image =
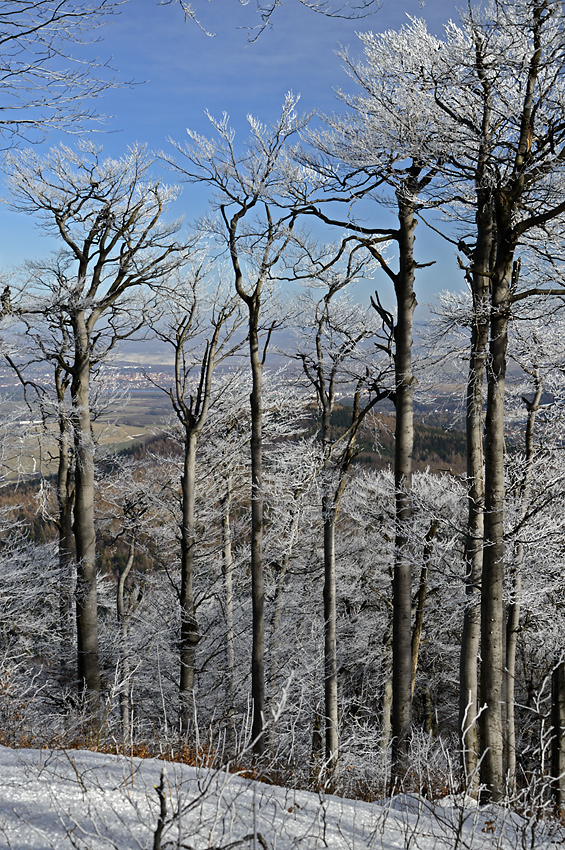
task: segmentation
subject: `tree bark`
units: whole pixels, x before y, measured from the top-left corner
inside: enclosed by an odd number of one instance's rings
[[[91,417],[89,399],[90,365],[89,340],[83,313],[79,312],[74,320],[75,356],[71,393],[73,404],[75,452],[75,477],[74,530],[77,566],[76,605],[77,627],[78,673],[79,684],[85,689],[86,706],[93,729],[98,727],[100,720],[100,694],[101,686],[98,644],[96,560],[96,539],[94,517],[94,446],[91,429]]]
[[[120,572],[117,589],[117,615],[120,637],[119,656],[120,660],[119,671],[119,693],[122,730],[122,744],[126,749],[132,744],[130,703],[131,679],[128,619],[125,601],[125,583],[134,563],[135,549],[135,539],[133,535],[128,548],[128,558],[124,569]]]
[[[262,381],[263,365],[259,350],[258,329],[258,304],[249,306],[250,315],[249,332],[250,355],[252,375],[252,390],[250,398],[251,412],[251,470],[252,484],[251,493],[252,499],[251,512],[251,563],[253,624],[252,647],[252,686],[253,720],[252,727],[253,749],[256,755],[262,755],[265,747],[264,730],[266,705],[265,692],[265,666],[264,662],[265,642],[264,611],[263,542],[263,524],[264,510],[262,460]]]
[[[438,525],[438,521],[434,519],[426,535],[426,540],[424,550],[417,597],[415,619],[412,635],[411,654],[411,697],[413,700],[421,639],[424,620],[424,610],[427,597],[429,566],[433,551],[434,540],[437,533]]]
[[[459,718],[462,764],[467,792],[477,793],[479,783],[478,760],[478,666],[481,620],[480,605],[483,562],[484,512],[483,411],[483,391],[489,331],[489,299],[494,230],[490,194],[481,187],[484,164],[481,158],[477,172],[477,243],[472,256],[473,266],[469,277],[473,299],[473,320],[466,395],[466,442],[468,509],[467,533],[465,543],[465,583],[466,601],[463,620],[460,661]]]
[[[227,668],[226,687],[227,706],[229,717],[229,729],[228,752],[230,757],[235,756],[236,737],[235,716],[235,706],[237,691],[235,676],[235,648],[233,606],[234,602],[233,589],[233,561],[230,517],[233,481],[233,475],[231,469],[227,474],[225,482],[225,491],[221,502],[222,512],[222,561],[224,584],[225,607],[226,643],[226,664]]]
[[[194,431],[187,430],[184,442],[183,472],[181,480],[182,508],[181,543],[181,585],[179,602],[180,606],[180,680],[179,685],[181,729],[183,734],[187,732],[191,718],[194,683],[194,670],[195,648],[200,638],[195,613],[193,588],[194,570],[195,530],[194,526],[195,508],[195,478],[197,435]]]
[[[397,322],[394,330],[395,348],[395,403],[396,411],[395,444],[395,549],[393,572],[393,699],[392,724],[393,746],[391,773],[391,787],[395,788],[402,784],[407,770],[411,728],[411,678],[412,654],[411,609],[412,605],[411,584],[412,563],[409,550],[412,515],[412,462],[414,435],[413,416],[413,399],[416,380],[412,371],[413,316],[416,305],[414,289],[415,264],[414,260],[415,220],[412,197],[417,187],[409,184],[397,190],[399,209],[399,246],[400,266],[395,282],[397,309]]]
[[[326,496],[322,501],[324,538],[324,588],[323,592],[324,606],[324,679],[325,709],[325,760],[330,777],[337,764],[339,752],[338,725],[337,642],[336,582],[335,565],[335,528],[336,510],[333,498]]]
[[[510,792],[516,791],[516,739],[514,701],[517,641],[519,630],[521,599],[521,576],[524,559],[524,545],[519,539],[515,548],[514,561],[512,568],[512,593],[507,612],[506,635],[506,700],[506,771]],[[531,488],[532,470],[535,450],[534,439],[536,418],[543,391],[543,386],[537,367],[534,374],[535,388],[533,400],[527,406],[528,411],[525,440],[525,461],[523,478],[520,490],[520,521],[526,517]]]
[[[59,602],[61,633],[61,647],[60,666],[61,678],[64,683],[74,677],[69,668],[67,653],[74,644],[74,630],[72,621],[73,605],[73,597],[75,586],[75,569],[73,533],[74,480],[73,467],[73,451],[71,425],[65,406],[66,385],[60,368],[55,369],[55,381],[59,410],[58,415],[59,435],[57,479],[57,501],[58,509],[57,518],[59,569]]]
[[[389,746],[392,733],[392,713],[393,691],[392,682],[393,678],[392,671],[392,623],[390,623],[385,632],[383,640],[383,665],[385,669],[385,676],[381,704],[381,736],[379,744],[382,752],[386,753]]]
[[[280,625],[284,607],[286,578],[292,555],[294,544],[300,521],[300,511],[297,507],[292,514],[291,524],[280,571],[277,580],[273,605],[274,609],[271,634],[270,649],[273,671],[279,671],[281,666]],[[276,725],[273,719],[269,733],[269,748],[274,751],[276,731]],[[278,691],[279,683],[273,675],[273,683]]]
[[[552,671],[552,694],[551,717],[552,732],[551,757],[553,784],[553,793],[556,808],[562,813],[565,808],[565,661],[561,658]]]
[[[504,509],[505,491],[504,468],[504,402],[510,290],[512,263],[511,259],[506,261],[500,256],[492,278],[492,286],[487,406],[485,424],[485,541],[481,595],[481,662],[480,697],[483,708],[480,719],[481,745],[481,780],[486,789],[486,795],[495,800],[501,799],[504,793],[504,779],[503,764],[504,742],[502,714],[504,672],[504,605],[503,598],[505,545],[504,540]],[[498,236],[499,242],[508,236],[509,230],[500,228]],[[509,254],[507,241],[503,248],[507,259]]]

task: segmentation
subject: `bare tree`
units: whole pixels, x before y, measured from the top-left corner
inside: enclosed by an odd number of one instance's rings
[[[503,761],[504,739],[502,716],[504,669],[503,647],[504,611],[504,400],[508,334],[513,306],[533,294],[548,294],[542,287],[519,287],[519,247],[532,235],[547,227],[565,212],[563,185],[563,148],[565,137],[559,118],[565,97],[562,81],[563,61],[563,11],[561,5],[550,0],[521,0],[517,4],[499,0],[482,13],[471,9],[463,16],[462,29],[448,29],[448,49],[438,60],[448,59],[442,73],[434,71],[434,97],[445,117],[457,129],[459,140],[455,137],[449,164],[453,178],[474,181],[475,231],[471,268],[475,284],[472,292],[476,300],[477,332],[472,355],[477,370],[468,411],[478,410],[487,321],[489,334],[484,454],[485,472],[484,507],[484,536],[481,593],[481,670],[480,701],[485,707],[480,717],[481,778],[494,798],[502,796],[504,781]],[[477,460],[471,471],[472,481],[479,482]],[[480,512],[482,496],[469,490]],[[480,532],[480,524],[473,525],[470,517],[470,531],[476,537]],[[471,566],[471,581],[476,581],[478,571]],[[488,305],[484,303],[488,285]]]
[[[355,20],[366,17],[374,13],[379,8],[380,0],[365,0],[338,2],[334,5],[328,0],[297,0],[301,5],[315,12],[329,17]],[[283,5],[284,0],[256,0],[256,8],[259,19],[259,23],[251,29],[248,41],[253,42],[257,40],[267,27],[272,26],[272,19],[277,9]],[[185,14],[185,18],[196,22],[208,35],[213,35],[202,26],[199,9],[189,0],[178,0]],[[248,5],[248,0],[238,0],[242,6]],[[167,0],[169,4],[177,0]]]
[[[287,154],[289,139],[303,127],[306,119],[299,119],[296,112],[297,99],[289,94],[285,100],[280,118],[269,129],[250,115],[251,137],[242,154],[237,153],[227,115],[220,121],[212,120],[218,141],[210,141],[189,131],[192,144],[175,145],[182,158],[179,162],[167,159],[188,181],[205,183],[215,191],[215,203],[220,215],[219,225],[210,221],[207,226],[215,231],[228,250],[233,271],[235,289],[248,312],[248,336],[252,383],[250,399],[251,425],[252,525],[251,534],[251,555],[253,622],[252,671],[253,723],[254,751],[260,755],[264,748],[265,698],[263,540],[263,448],[262,429],[263,407],[263,370],[272,333],[280,323],[281,315],[264,308],[264,304],[275,277],[275,270],[282,262],[291,240],[296,216],[291,190],[291,168]]]
[[[339,749],[336,575],[335,534],[341,500],[348,481],[348,471],[355,456],[357,438],[366,416],[379,401],[390,396],[391,389],[386,387],[386,375],[389,362],[369,361],[378,333],[377,323],[367,318],[363,307],[352,304],[346,297],[337,298],[338,294],[363,274],[367,274],[366,261],[357,257],[355,251],[350,253],[343,268],[334,264],[335,258],[312,268],[312,278],[325,289],[323,296],[308,306],[308,325],[303,326],[306,339],[297,350],[306,376],[315,391],[321,418],[320,436],[322,445],[321,465],[324,568],[324,684],[325,716],[325,759],[331,779],[337,765]],[[333,432],[332,416],[339,395],[352,398],[350,422],[337,437]]]
[[[194,685],[194,653],[200,638],[194,602],[194,568],[197,540],[195,517],[196,491],[196,459],[199,440],[206,424],[211,404],[215,401],[213,382],[215,367],[239,347],[232,338],[242,321],[238,308],[237,296],[228,297],[219,290],[214,294],[206,293],[204,287],[205,269],[200,265],[188,279],[166,293],[167,313],[154,327],[155,336],[174,347],[174,385],[166,390],[181,429],[183,464],[181,479],[181,505],[182,517],[180,525],[181,577],[179,600],[181,613],[180,656],[180,675],[181,729],[186,733],[190,719]],[[221,387],[217,392],[223,394],[227,388]]]
[[[340,96],[352,111],[346,116],[336,116],[326,119],[331,129],[313,135],[312,142],[318,154],[300,156],[326,179],[318,204],[305,205],[304,212],[317,216],[330,225],[346,227],[372,255],[393,285],[396,303],[396,316],[385,309],[378,294],[374,303],[391,336],[395,369],[395,389],[391,396],[396,408],[395,444],[396,516],[395,563],[393,573],[393,752],[392,783],[401,782],[406,772],[411,728],[411,621],[412,607],[411,584],[410,526],[412,521],[411,490],[413,444],[414,439],[413,406],[416,377],[413,371],[412,353],[416,271],[426,265],[417,262],[414,251],[418,215],[440,201],[432,193],[446,145],[445,140],[433,125],[433,116],[437,110],[426,89],[421,70],[437,48],[436,40],[423,31],[421,21],[412,25],[418,36],[419,51],[407,49],[411,38],[410,28],[378,35],[370,33],[361,36],[365,49],[365,62],[355,63],[344,54],[348,72],[361,89],[359,94]],[[395,211],[397,227],[373,226],[355,219],[355,204],[361,197],[368,197]],[[347,219],[323,210],[324,193],[327,200],[346,200],[350,206]],[[398,266],[396,270],[387,255],[387,242],[398,247]]]
[[[96,114],[87,103],[113,85],[113,74],[104,61],[86,58],[84,52],[92,40],[92,33],[123,4],[124,0],[66,0],[60,3],[49,0],[3,0],[0,9],[0,43],[2,52],[0,136],[8,148],[23,140],[30,142],[40,141],[53,129],[78,132],[85,122],[96,118]]]
[[[101,357],[144,322],[144,316],[126,296],[146,285],[155,287],[186,259],[186,246],[176,240],[179,223],[165,224],[160,220],[168,202],[176,196],[176,191],[149,180],[150,159],[143,148],[136,147],[120,160],[101,160],[98,149],[85,144],[76,151],[60,146],[42,159],[30,151],[10,155],[12,204],[15,209],[39,216],[47,230],[55,232],[64,244],[62,254],[33,276],[22,293],[17,309],[21,315],[44,317],[59,313],[72,345],[64,356],[60,351],[53,356],[70,379],[75,460],[74,536],[78,571],[76,597],[79,682],[85,686],[92,715],[96,723],[101,685],[98,655],[96,569],[96,537],[94,519],[94,445],[91,426],[90,378],[92,370]]]

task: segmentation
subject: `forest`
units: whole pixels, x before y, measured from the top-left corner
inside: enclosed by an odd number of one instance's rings
[[[332,115],[301,114],[299,96],[288,92],[274,124],[249,114],[247,140],[235,133],[227,115],[211,117],[208,136],[192,131],[159,152],[134,143],[119,157],[108,157],[90,137],[42,151],[30,146],[23,112],[0,111],[7,205],[57,240],[57,249],[1,276],[0,335],[2,364],[20,389],[4,393],[1,424],[2,480],[0,554],[0,743],[10,747],[72,747],[110,753],[175,757],[186,764],[228,768],[278,785],[368,800],[414,791],[433,800],[451,793],[559,819],[565,811],[564,441],[565,9],[559,0],[494,0],[469,5],[436,36],[419,17],[396,30],[360,32],[361,60],[341,51],[348,86]],[[170,383],[148,378],[167,402],[168,419],[141,452],[121,452],[98,440],[96,422],[123,402],[111,378],[112,357],[132,338],[165,345],[173,365]],[[66,9],[83,5],[9,0],[0,11],[5,40],[10,97],[30,97],[36,69],[73,30]],[[439,232],[456,255],[467,289],[441,292],[417,330],[418,238],[427,227]],[[28,106],[37,132],[83,119],[81,86],[100,89],[89,70],[56,89],[45,117],[39,99]],[[188,226],[178,215],[182,188],[207,192],[209,212]],[[43,48],[22,71],[30,19]],[[29,422],[39,423],[39,449],[30,472]],[[362,281],[375,284],[366,303],[355,295]],[[382,280],[393,286],[394,305],[383,296]]]

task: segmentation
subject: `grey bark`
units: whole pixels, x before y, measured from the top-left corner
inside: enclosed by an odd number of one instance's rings
[[[265,230],[261,264],[254,285],[247,292],[239,260],[238,243],[238,226],[250,207],[242,205],[241,209],[228,221],[224,207],[222,211],[228,232],[230,255],[234,273],[236,292],[248,309],[248,337],[252,384],[250,397],[251,427],[250,451],[251,457],[251,572],[252,594],[252,636],[251,682],[253,710],[252,733],[253,751],[256,756],[261,756],[265,748],[266,693],[265,682],[265,608],[263,549],[264,504],[263,489],[263,439],[262,432],[263,400],[262,395],[263,369],[272,330],[268,330],[262,353],[260,349],[259,336],[263,287],[272,268],[279,260],[288,242],[287,236],[275,251],[275,243],[280,234],[267,206],[267,226]]]
[[[325,337],[332,324],[330,313],[332,299],[351,279],[346,275],[343,279],[334,281],[316,307],[315,324],[315,351],[311,354],[299,353],[306,376],[315,389],[321,414],[321,437],[324,464],[329,478],[322,483],[322,502],[324,577],[323,597],[324,619],[324,659],[325,757],[330,785],[338,762],[339,752],[338,679],[337,652],[337,615],[335,533],[340,502],[346,486],[348,470],[355,455],[356,439],[365,416],[386,393],[371,392],[372,397],[361,407],[360,400],[367,376],[357,378],[350,425],[340,439],[344,441],[343,447],[339,446],[339,440],[332,439],[331,418],[336,398],[336,388],[342,377],[341,372],[346,358],[368,334],[362,329],[353,331],[347,328],[338,328],[347,344],[335,347],[328,355],[325,351]]]
[[[12,195],[15,208],[30,213],[40,213],[47,228],[54,227],[65,246],[64,251],[38,275],[36,283],[48,298],[39,300],[40,307],[25,308],[21,315],[41,313],[48,324],[50,339],[53,332],[52,314],[57,315],[63,337],[74,350],[40,346],[47,357],[62,367],[71,377],[72,424],[74,432],[75,496],[73,510],[73,528],[77,566],[76,601],[78,676],[93,730],[99,725],[100,693],[101,684],[98,644],[96,569],[96,538],[94,520],[94,446],[89,395],[91,371],[101,356],[138,328],[123,324],[117,305],[125,292],[148,283],[156,286],[185,260],[186,247],[173,240],[179,224],[164,225],[160,220],[170,193],[146,182],[150,163],[142,148],[134,146],[117,166],[116,160],[102,163],[96,150],[92,149],[67,157],[61,148],[42,158],[31,155],[13,165]],[[104,314],[109,318],[106,327],[97,331],[97,323]]]
[[[411,696],[413,699],[417,671],[420,646],[424,620],[424,612],[427,596],[428,586],[429,566],[433,552],[434,540],[436,536],[438,528],[438,523],[435,519],[431,524],[426,536],[419,582],[416,604],[415,619],[412,633],[411,656]]]
[[[128,619],[125,600],[125,584],[133,566],[135,554],[135,538],[133,534],[128,549],[128,558],[126,564],[119,574],[116,599],[118,625],[120,632],[119,657],[119,696],[122,731],[122,744],[126,749],[132,744],[131,729],[131,678]]]
[[[73,471],[74,451],[71,424],[68,413],[65,409],[65,397],[68,385],[68,376],[58,365],[55,370],[55,383],[58,405],[58,420],[59,432],[57,478],[57,515],[59,574],[59,598],[61,629],[61,677],[64,682],[75,676],[68,670],[67,653],[70,647],[74,645],[73,608],[73,600],[75,580],[75,558],[73,538],[74,475]]]
[[[460,660],[459,717],[462,763],[467,791],[475,795],[479,785],[478,759],[479,755],[478,728],[478,665],[481,621],[480,604],[483,561],[485,489],[483,446],[483,393],[489,333],[490,280],[495,258],[496,246],[493,201],[491,189],[490,170],[491,119],[493,94],[488,73],[484,66],[481,42],[479,38],[476,43],[475,67],[478,78],[482,104],[481,127],[474,178],[476,198],[475,220],[476,230],[476,243],[470,255],[471,267],[467,275],[473,299],[473,319],[466,396],[466,446],[468,506],[467,532],[465,541],[466,599],[463,622]]]
[[[227,668],[226,687],[226,693],[229,717],[229,730],[228,753],[231,758],[235,755],[236,739],[235,714],[235,706],[237,694],[237,688],[235,676],[235,651],[234,618],[233,571],[232,537],[230,516],[233,486],[233,474],[230,469],[226,475],[224,495],[221,502],[222,514],[222,564],[224,583],[224,598],[226,637],[226,664]]]
[[[474,304],[466,398],[466,446],[468,506],[467,533],[465,543],[465,583],[466,599],[463,622],[460,659],[459,724],[463,768],[467,790],[475,794],[479,784],[478,761],[479,748],[477,723],[478,715],[478,664],[480,640],[480,602],[483,559],[484,515],[483,392],[489,328],[489,292],[493,253],[493,226],[491,201],[488,193],[480,187],[477,194],[477,244],[472,255],[473,268],[469,277]],[[477,174],[477,183],[481,185],[483,172],[487,166],[482,162]]]
[[[280,637],[280,626],[284,607],[286,578],[292,557],[294,544],[296,539],[300,523],[300,511],[297,507],[293,512],[287,542],[285,548],[280,571],[277,580],[274,602],[274,610],[271,634],[270,649],[273,671],[279,670],[281,660]],[[274,750],[276,731],[276,725],[273,719],[269,734],[269,747]],[[294,493],[296,499],[299,493]]]
[[[512,584],[511,599],[507,607],[506,637],[505,694],[506,716],[506,772],[508,779],[509,792],[514,792],[516,787],[516,736],[514,702],[516,667],[516,653],[519,630],[521,601],[521,576],[524,559],[524,544],[519,539],[515,546],[514,559],[512,567]],[[539,369],[534,367],[534,396],[531,402],[527,402],[527,417],[525,441],[524,471],[519,493],[520,505],[519,517],[522,522],[527,514],[532,482],[532,470],[535,453],[534,440],[536,419],[543,391],[543,383],[539,374]]]
[[[254,752],[260,756],[265,749],[264,730],[266,706],[265,689],[265,631],[263,557],[263,526],[264,514],[262,440],[262,417],[263,413],[262,392],[263,363],[259,351],[258,328],[258,303],[256,309],[250,306],[249,315],[249,338],[252,379],[252,390],[250,398],[251,414],[251,496],[252,500],[251,537],[252,610],[253,614],[252,659],[252,686],[253,714],[252,735],[254,742]]]
[[[336,510],[333,499],[325,497],[322,502],[324,534],[324,587],[323,591],[324,607],[324,677],[325,731],[325,758],[330,774],[334,770],[338,760],[339,750],[338,730],[339,726],[338,709],[337,646],[336,576],[335,569],[335,532]]]
[[[410,552],[410,529],[412,518],[412,462],[414,435],[413,414],[413,398],[416,381],[412,369],[413,318],[416,302],[414,290],[415,267],[414,257],[415,219],[414,199],[417,189],[417,174],[397,191],[399,227],[399,271],[395,281],[397,308],[397,322],[394,330],[395,350],[395,405],[396,413],[395,436],[395,552],[393,570],[393,698],[392,724],[393,746],[391,772],[391,786],[395,787],[403,782],[407,770],[411,730],[411,681],[412,651],[411,647],[412,563]]]
[[[200,639],[195,613],[194,598],[194,556],[196,540],[195,536],[196,454],[198,434],[188,426],[184,442],[183,472],[181,478],[181,490],[182,514],[180,542],[181,554],[181,585],[179,598],[181,619],[180,632],[180,681],[179,679],[181,729],[183,733],[187,732],[192,711],[194,679],[195,648]]]
[[[196,321],[197,302],[196,285],[198,281],[197,276],[192,293],[192,300],[187,313],[174,324],[174,339],[167,339],[174,346],[175,358],[174,388],[169,388],[168,395],[183,432],[183,467],[181,477],[181,521],[180,534],[181,582],[179,595],[180,617],[180,673],[179,677],[180,725],[183,734],[187,733],[193,709],[195,680],[195,653],[200,637],[196,615],[194,592],[194,581],[196,540],[195,517],[196,491],[196,459],[199,440],[208,418],[211,401],[213,375],[221,347],[220,338],[222,330],[234,311],[233,305],[228,303],[215,312],[212,321],[212,334],[206,342],[196,372],[196,389],[189,393],[187,383],[195,364],[186,362],[186,344],[201,331]],[[227,329],[226,340],[231,336],[233,329]]]
[[[385,669],[385,679],[383,685],[383,690],[381,704],[381,736],[379,744],[382,751],[386,753],[390,744],[392,732],[392,704],[393,700],[392,651],[392,622],[385,632],[383,641],[384,655],[383,661]]]
[[[73,320],[75,347],[75,357],[72,374],[71,391],[73,406],[75,451],[76,464],[75,471],[74,530],[77,566],[76,603],[78,670],[78,681],[85,689],[86,704],[92,726],[96,728],[100,721],[100,691],[101,687],[98,642],[96,563],[96,540],[94,516],[94,446],[91,428],[89,389],[91,367],[90,358],[90,336],[83,311],[78,311]]]
[[[488,790],[488,795],[497,801],[504,794],[502,705],[505,660],[503,656],[504,636],[504,605],[503,598],[505,545],[504,540],[504,506],[505,492],[504,469],[504,403],[511,267],[506,264],[493,275],[487,405],[485,424],[485,542],[481,594],[481,659],[480,698],[483,709],[480,718],[481,748],[481,780]]]

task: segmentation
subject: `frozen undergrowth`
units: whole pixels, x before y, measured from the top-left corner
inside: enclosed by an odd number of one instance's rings
[[[8,749],[0,746],[0,845],[15,850],[63,850],[68,847],[83,850],[118,850],[192,848],[260,848],[264,850],[313,849],[327,847],[336,850],[392,850],[398,848],[425,850],[516,848],[543,850],[563,845],[564,835],[553,821],[515,815],[503,807],[479,807],[468,799],[451,797],[433,804],[416,795],[401,795],[378,804],[265,785],[235,775],[150,759],[132,759],[84,751]],[[162,773],[166,811],[161,838],[155,838],[160,809],[158,791]]]

